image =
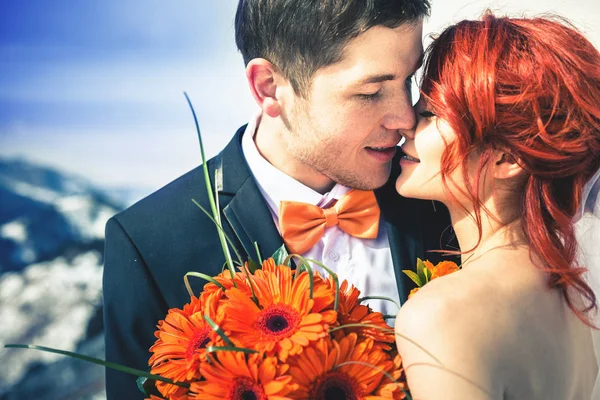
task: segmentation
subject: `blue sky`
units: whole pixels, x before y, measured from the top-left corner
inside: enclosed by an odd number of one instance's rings
[[[135,186],[154,190],[199,164],[199,153],[192,119],[182,94],[186,89],[196,106],[208,155],[213,155],[225,145],[239,126],[257,110],[245,83],[243,62],[234,45],[233,22],[237,0],[179,0],[170,2],[154,0],[87,0],[83,1],[47,0],[0,0],[2,11],[0,18],[0,155],[23,157],[85,176],[98,184],[108,186]],[[487,7],[510,13],[521,12],[536,13],[548,11],[558,12],[572,19],[598,47],[600,40],[598,25],[600,7],[598,0],[547,0],[541,4],[534,0],[479,1],[475,0],[440,1],[433,1],[433,13],[425,28],[426,33],[439,31],[444,26],[461,18],[474,18]]]
[[[199,155],[193,123],[182,92],[187,90],[197,109],[209,153],[213,154],[226,143],[233,133],[254,111],[254,105],[245,87],[243,63],[235,48],[232,25],[237,1],[185,0],[170,2],[153,0],[55,1],[40,0],[30,1],[3,0],[3,11],[0,20],[0,151],[3,155],[19,155],[82,174],[101,184],[110,185],[134,184],[156,188],[198,164]]]

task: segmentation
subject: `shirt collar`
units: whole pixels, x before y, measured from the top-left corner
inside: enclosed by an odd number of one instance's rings
[[[259,152],[253,139],[260,122],[261,116],[261,112],[250,119],[242,138],[242,149],[247,162],[252,173],[262,194],[275,217],[279,216],[279,205],[281,201],[294,201],[306,203],[318,206],[325,208],[331,204],[333,200],[338,200],[351,190],[347,187],[339,184],[335,185],[330,192],[323,194],[317,192],[279,170],[267,161]]]

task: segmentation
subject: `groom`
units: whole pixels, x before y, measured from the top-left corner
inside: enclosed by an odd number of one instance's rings
[[[285,243],[290,251],[322,261],[361,290],[364,295],[384,295],[404,302],[412,285],[400,270],[414,267],[417,258],[438,259],[425,251],[439,249],[442,231],[451,224],[441,205],[435,210],[431,202],[400,198],[393,186],[399,167],[396,147],[403,132],[414,129],[415,117],[411,100],[411,81],[422,60],[422,20],[429,12],[428,0],[386,0],[372,1],[240,0],[235,21],[236,41],[246,64],[247,83],[261,111],[237,132],[224,150],[207,163],[213,187],[217,186],[224,230],[244,258],[255,257],[254,243],[258,242],[262,256],[268,256]],[[192,198],[209,210],[202,167],[198,167],[116,216],[107,223],[104,282],[104,304],[107,360],[146,370],[157,321],[164,318],[168,309],[190,302],[182,277],[191,270],[211,275],[219,274],[224,263],[216,228],[209,218],[192,202]],[[136,388],[134,376],[107,370],[107,392],[109,400],[143,398]],[[322,214],[326,209],[322,224],[327,227],[315,236],[298,229],[298,210],[311,209]],[[340,223],[347,208],[369,210],[357,229],[345,229]],[[398,308],[385,302],[371,302],[373,309],[394,315]],[[199,293],[204,282],[195,281],[194,292]]]

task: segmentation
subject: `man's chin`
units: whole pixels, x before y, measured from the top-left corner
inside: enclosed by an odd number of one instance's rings
[[[363,170],[361,174],[356,174],[350,177],[345,177],[335,181],[340,184],[347,187],[354,189],[367,191],[370,190],[375,190],[380,188],[388,182],[390,175],[389,170],[387,173],[383,173],[379,172],[369,176],[365,175]]]

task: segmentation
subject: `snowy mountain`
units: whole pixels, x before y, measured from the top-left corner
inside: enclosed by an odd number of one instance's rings
[[[119,201],[114,194],[95,187],[84,179],[23,161],[0,160],[0,322],[0,346],[7,343],[33,344],[73,351],[100,358],[104,357],[101,289],[105,222],[122,208],[126,201]],[[0,399],[104,399],[104,368],[65,357],[28,349],[4,349],[0,347]]]
[[[23,161],[12,161],[0,160],[0,272],[13,271],[20,271],[26,266],[34,263],[51,260],[61,255],[69,256],[87,250],[102,251],[105,221],[123,207],[121,203],[113,199],[81,178],[61,173],[52,169],[33,165]]]

